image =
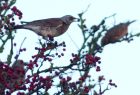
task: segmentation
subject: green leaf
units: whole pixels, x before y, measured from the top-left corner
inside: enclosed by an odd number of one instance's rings
[[[0,48],[0,53],[2,53],[4,49],[4,48],[3,44]]]
[[[16,0],[11,0],[10,4],[8,5],[10,6],[14,5],[16,2]]]

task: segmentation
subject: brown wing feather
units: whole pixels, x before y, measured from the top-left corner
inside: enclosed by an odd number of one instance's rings
[[[102,46],[107,45],[105,44],[113,43],[120,39],[127,34],[128,29],[128,25],[122,23],[118,25],[117,25],[112,28],[108,30],[104,37],[102,39]]]
[[[36,20],[28,23],[27,25],[37,26],[41,26],[52,27],[57,27],[58,25],[63,23],[63,21],[59,18],[50,18],[48,19]]]

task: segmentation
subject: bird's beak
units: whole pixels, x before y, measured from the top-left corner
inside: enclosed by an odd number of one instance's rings
[[[79,19],[74,17],[73,20],[73,22],[78,22],[79,20]]]

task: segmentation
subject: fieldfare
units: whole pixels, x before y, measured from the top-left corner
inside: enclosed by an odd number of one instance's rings
[[[23,25],[18,25],[14,26],[13,30],[14,29],[26,29],[30,30],[43,37],[44,38],[48,37],[48,36],[52,37],[56,37],[61,35],[66,32],[72,22],[76,21],[77,18],[74,17],[70,15],[65,15],[65,16],[58,18],[51,18],[39,20],[34,20],[36,21],[29,22]]]
[[[125,23],[121,23],[117,25],[116,25],[108,30],[105,35],[102,39],[101,41],[101,45],[104,46],[110,43],[115,43],[116,42],[120,39],[124,37],[128,32],[128,26],[132,23],[136,21],[137,20],[132,20],[134,21],[129,21]]]

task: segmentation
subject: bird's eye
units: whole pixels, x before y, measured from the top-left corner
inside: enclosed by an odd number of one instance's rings
[[[73,21],[74,17],[69,17],[69,20],[72,21]]]

